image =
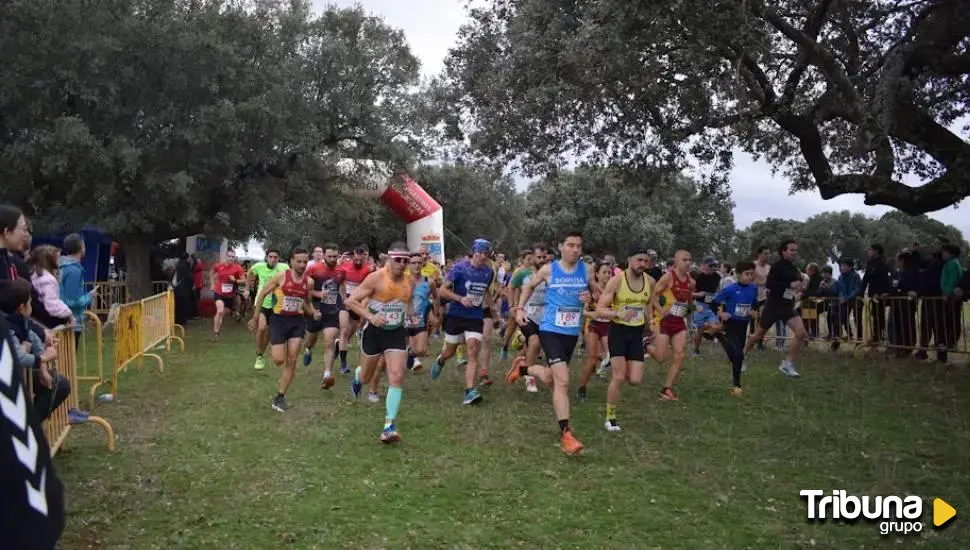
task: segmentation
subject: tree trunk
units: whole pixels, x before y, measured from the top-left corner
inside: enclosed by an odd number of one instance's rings
[[[124,250],[126,259],[126,279],[128,290],[128,301],[145,298],[150,295],[152,290],[150,258],[153,240],[150,236],[141,234],[129,234],[120,236],[119,242]]]

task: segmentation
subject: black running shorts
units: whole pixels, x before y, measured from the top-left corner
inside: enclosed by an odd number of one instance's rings
[[[548,365],[553,366],[559,363],[563,363],[568,364],[571,360],[578,341],[578,335],[566,335],[558,333],[539,331],[539,335],[541,347],[546,359]]]
[[[370,356],[381,355],[387,352],[397,351],[404,352],[407,350],[407,329],[402,326],[392,330],[385,330],[372,325],[367,325],[362,334],[361,339],[361,350],[362,354]]]
[[[291,339],[302,339],[306,330],[306,321],[304,315],[273,315],[269,320],[270,340],[272,345],[281,345],[286,343]]]
[[[798,316],[798,314],[792,305],[786,303],[774,304],[767,301],[761,309],[760,313],[759,326],[765,330],[769,330],[776,322],[781,322],[786,324],[793,318]]]
[[[608,347],[610,357],[622,357],[631,362],[643,362],[645,357],[643,348],[644,326],[631,326],[614,323],[610,323],[608,331]]]

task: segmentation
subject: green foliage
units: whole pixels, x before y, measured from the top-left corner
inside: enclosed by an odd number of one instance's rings
[[[788,175],[794,189],[818,189],[823,199],[850,193],[864,194],[867,204],[887,204],[916,215],[952,205],[970,194],[970,144],[954,128],[968,114],[970,61],[965,29],[970,28],[970,12],[962,0],[846,0],[812,0],[631,2],[624,0],[493,0],[472,11],[447,62],[440,96],[452,105],[447,118],[456,137],[466,132],[472,147],[486,157],[521,162],[528,171],[543,172],[578,156],[590,162],[640,168],[647,166],[684,166],[690,157],[710,166],[717,183],[724,183],[733,148],[742,148]],[[917,188],[901,182],[904,174],[926,182]]]

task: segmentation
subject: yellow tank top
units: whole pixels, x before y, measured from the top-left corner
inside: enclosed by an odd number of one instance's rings
[[[407,310],[407,306],[411,298],[411,280],[405,276],[398,282],[394,281],[387,268],[381,268],[380,272],[383,280],[382,288],[378,289],[369,299],[367,305],[371,313],[382,317],[385,323],[382,328],[386,330],[394,330],[403,326]]]
[[[647,283],[647,275],[643,274],[643,288],[639,291],[633,291],[628,284],[626,271],[621,272],[621,279],[619,287],[613,298],[612,307],[620,316],[612,320],[613,323],[629,326],[643,326],[645,323],[645,313],[646,305],[650,299],[650,289]],[[632,317],[628,320],[621,319],[624,315],[628,315],[632,311]]]

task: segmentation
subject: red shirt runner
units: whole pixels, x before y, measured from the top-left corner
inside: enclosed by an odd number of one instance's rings
[[[319,302],[329,308],[338,308],[341,302],[339,291],[339,285],[344,282],[346,274],[339,265],[331,269],[325,262],[321,261],[308,269],[306,274],[312,278],[314,282],[315,291],[325,291],[323,299],[314,297],[312,301]]]
[[[374,270],[373,266],[364,263],[359,267],[355,266],[352,261],[339,266],[338,267],[339,270],[343,271],[346,291],[347,295],[351,295],[354,289]]]
[[[236,284],[245,278],[245,273],[241,265],[236,263],[218,263],[213,268],[216,278],[213,289],[216,295],[224,297],[231,297],[235,295]],[[229,280],[232,278],[236,280]]]

